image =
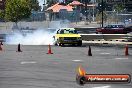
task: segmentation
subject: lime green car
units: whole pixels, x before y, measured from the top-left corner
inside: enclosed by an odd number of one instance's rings
[[[57,32],[55,36],[54,35],[55,45],[56,45],[60,46],[65,44],[69,44],[81,46],[82,45],[82,41],[81,37],[74,28],[60,28]]]

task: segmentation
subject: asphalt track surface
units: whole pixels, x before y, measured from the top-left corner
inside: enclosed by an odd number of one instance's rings
[[[129,48],[129,56],[124,56],[124,47],[114,47],[108,46],[110,47],[96,46],[91,46],[93,56],[87,56],[88,48],[88,46],[78,47],[63,47],[51,46],[52,48],[52,52],[55,54],[50,55],[46,54],[47,52],[48,46],[42,46],[44,45],[37,46],[25,45],[21,46],[21,48],[23,52],[16,52],[17,48],[17,45],[5,45],[1,47],[3,47],[3,51],[0,51],[0,88],[132,88],[132,83],[128,84],[87,84],[83,86],[78,85],[75,80],[77,68],[81,65],[87,72],[89,74],[119,74],[123,73],[124,74],[128,74],[132,75],[132,48]]]

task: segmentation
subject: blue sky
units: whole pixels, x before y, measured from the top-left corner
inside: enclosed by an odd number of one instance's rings
[[[39,1],[39,5],[43,8],[44,0],[38,0]],[[59,0],[61,2],[64,0]],[[46,1],[48,0],[45,0]]]
[[[37,0],[39,1],[39,5],[42,6],[43,6],[44,0]]]

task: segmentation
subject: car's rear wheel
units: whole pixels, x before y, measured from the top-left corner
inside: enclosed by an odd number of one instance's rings
[[[57,42],[55,42],[54,45],[57,46]]]
[[[58,39],[56,43],[57,46],[61,46],[61,42],[60,44]]]
[[[102,32],[98,32],[97,34],[104,34]]]
[[[59,44],[57,43],[56,43],[55,46],[61,46],[60,42]]]

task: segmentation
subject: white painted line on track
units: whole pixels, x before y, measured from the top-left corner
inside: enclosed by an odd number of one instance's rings
[[[129,59],[127,58],[114,58],[117,59],[121,59],[119,60],[124,59]]]
[[[99,53],[105,55],[111,54],[109,53]]]
[[[102,51],[100,50],[92,50],[95,51]]]
[[[84,60],[73,60],[71,61],[78,62],[82,62]]]
[[[33,61],[24,61],[20,63],[23,64],[34,64],[38,62]]]
[[[112,86],[108,85],[106,86],[94,87],[92,88],[110,88]]]

